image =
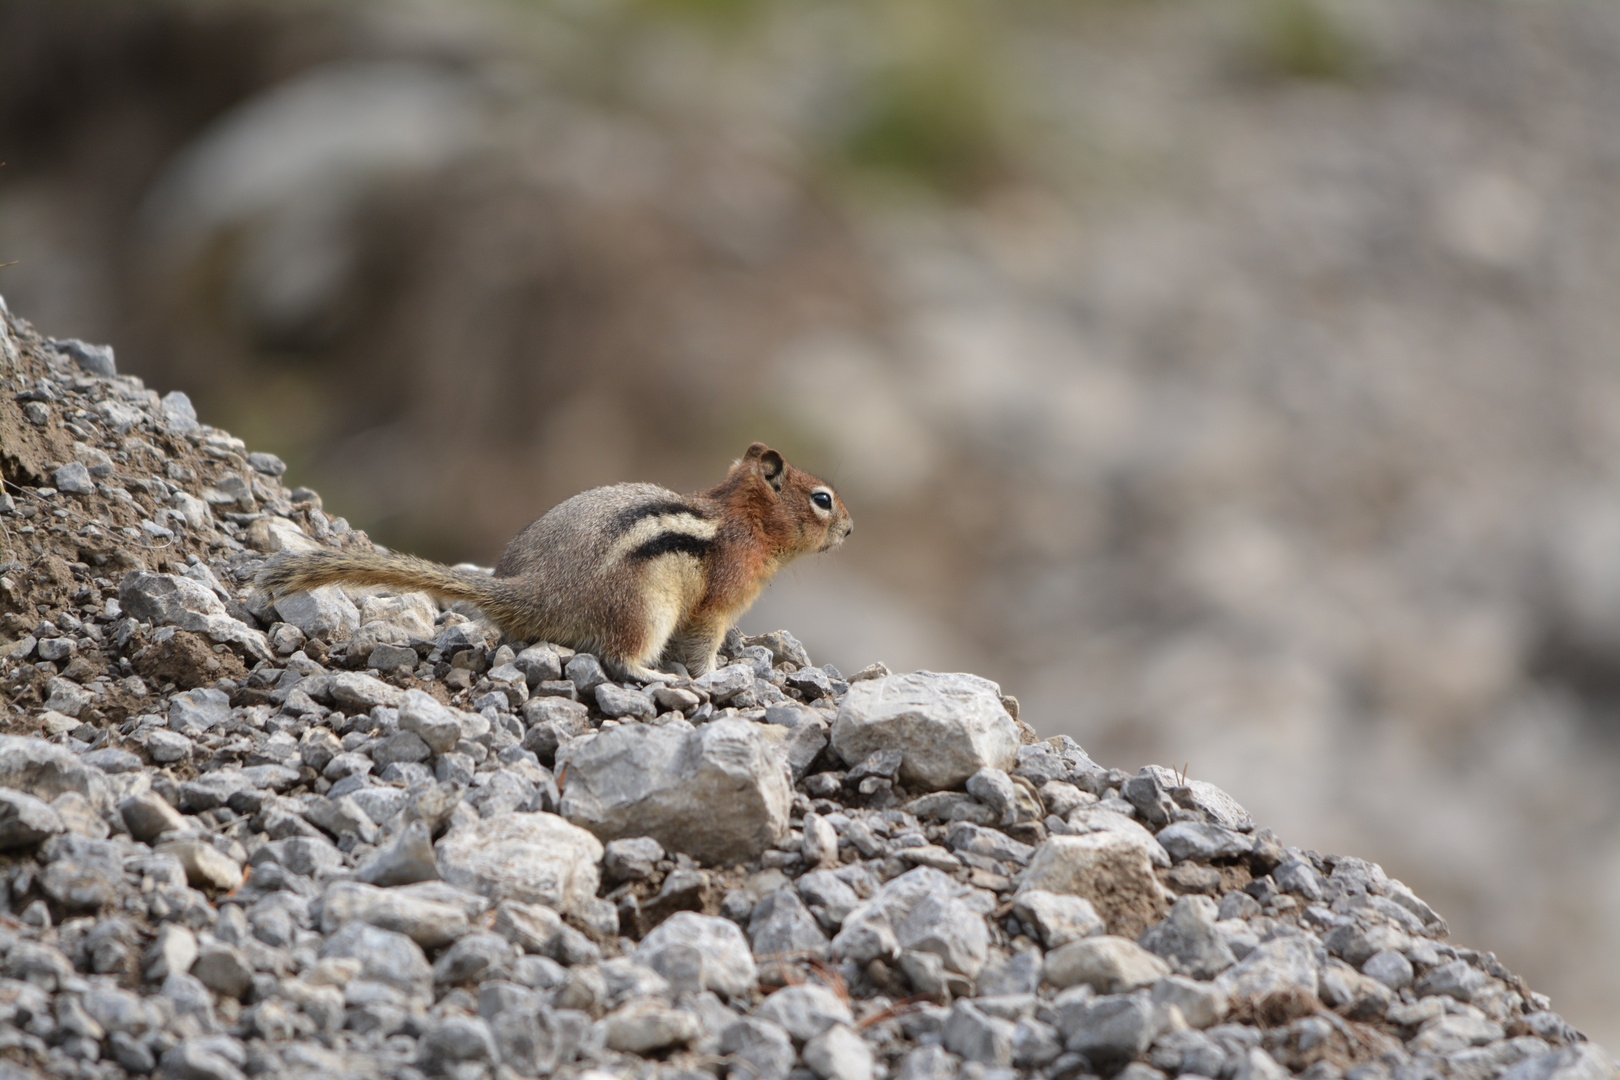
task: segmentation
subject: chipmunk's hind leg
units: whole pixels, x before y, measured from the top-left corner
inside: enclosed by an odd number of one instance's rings
[[[666,647],[665,657],[683,664],[693,678],[713,670],[718,652],[730,624],[722,622],[706,622],[687,625],[679,628]]]
[[[634,628],[619,641],[608,644],[602,651],[602,659],[610,674],[621,681],[635,680],[644,683],[672,681],[676,676],[654,670],[651,665],[656,664],[662,655],[669,633],[656,618]]]
[[[648,573],[635,593],[633,603],[626,604],[617,622],[622,628],[615,640],[605,643],[602,660],[616,676],[635,680],[643,683],[672,681],[677,676],[653,670],[664,655],[668,643],[682,617],[686,601],[686,589],[679,587],[685,582],[671,579],[685,576],[668,574],[667,568],[653,566],[651,570],[666,569],[666,574]]]
[[[701,562],[692,553],[677,549],[646,560],[642,569],[633,615],[625,623],[640,630],[634,643],[627,642],[618,656],[618,663],[626,674],[643,682],[668,681],[679,677],[653,670],[668,654],[670,659],[684,660],[683,652],[669,653],[670,643],[703,594],[704,582]]]

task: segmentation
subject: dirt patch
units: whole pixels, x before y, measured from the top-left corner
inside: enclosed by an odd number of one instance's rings
[[[135,670],[155,687],[161,690],[170,685],[183,690],[212,685],[223,677],[238,680],[245,678],[247,670],[242,660],[227,646],[215,644],[200,634],[184,630],[176,630],[173,634],[156,641],[134,653],[130,658]]]
[[[243,681],[251,664],[234,646],[217,645],[195,632],[144,629],[117,618],[118,584],[133,569],[227,578],[254,553],[232,532],[264,510],[285,517],[319,536],[327,526],[313,494],[296,500],[273,476],[256,468],[240,441],[212,429],[187,425],[185,402],[161,398],[134,378],[93,378],[51,347],[24,321],[11,317],[8,326],[17,351],[0,351],[0,468],[9,505],[0,508],[0,656],[28,640],[73,639],[74,654],[36,652],[26,676],[3,688],[13,707],[7,730],[38,732],[21,714],[43,704],[45,683],[58,676],[82,685],[98,683],[97,703],[81,718],[95,724],[116,723],[151,707],[149,692]],[[342,543],[367,544],[363,534],[350,532]],[[238,581],[216,579],[229,595]],[[84,471],[58,471],[76,462]]]
[[[1297,1075],[1319,1064],[1342,1073],[1357,1065],[1381,1059],[1384,1055],[1401,1049],[1401,1040],[1383,1027],[1356,1021],[1348,1021],[1322,1010],[1311,995],[1299,994],[1293,1002],[1277,1001],[1255,1010],[1243,1005],[1229,1014],[1228,1021],[1250,1022],[1274,1028],[1265,1034],[1264,1046],[1277,1062]],[[1328,1020],[1329,1026],[1325,1039],[1321,1024],[1301,1025],[1290,1022],[1318,1013]],[[1311,1007],[1304,1012],[1306,999],[1310,997]],[[1289,1018],[1277,1022],[1284,1014]]]
[[[1322,1005],[1314,993],[1295,987],[1290,987],[1261,995],[1243,998],[1235,1001],[1228,1017],[1233,1022],[1253,1024],[1262,1027],[1281,1027],[1296,1019],[1310,1015],[1322,1009]]]
[[[1105,922],[1108,933],[1135,940],[1147,927],[1161,921],[1168,909],[1152,873],[1142,874],[1139,866],[1120,858],[1113,867],[1105,869],[1092,877],[1090,892],[1076,890],[1089,899]]]
[[[1219,898],[1229,892],[1241,890],[1254,879],[1250,869],[1244,862],[1203,864],[1183,863],[1171,868],[1156,871],[1160,881],[1177,894],[1200,893]]]

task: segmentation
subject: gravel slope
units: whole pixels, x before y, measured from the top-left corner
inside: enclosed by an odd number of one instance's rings
[[[1098,765],[1070,738],[1041,741],[997,685],[976,676],[817,668],[788,632],[728,640],[725,667],[693,682],[650,690],[613,684],[593,657],[545,644],[503,643],[477,622],[413,597],[352,596],[332,589],[266,606],[249,585],[265,553],[290,547],[368,545],[310,491],[283,487],[280,461],[198,421],[184,394],[161,396],[113,370],[111,351],[42,339],[9,314],[0,345],[8,388],[0,427],[4,688],[11,706],[0,750],[0,1077],[454,1076],[825,1077],[1201,1076],[1220,1080],[1612,1077],[1617,1069],[1490,954],[1447,943],[1444,919],[1373,863],[1288,847],[1219,788],[1151,765],[1133,776]]]

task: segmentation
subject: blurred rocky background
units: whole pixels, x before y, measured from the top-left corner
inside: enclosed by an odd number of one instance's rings
[[[121,369],[190,394],[204,419],[279,455],[340,514],[401,550],[488,564],[522,524],[577,489],[626,478],[705,487],[754,438],[835,482],[862,527],[841,553],[787,571],[743,626],[794,629],[820,661],[974,671],[1000,680],[1042,734],[1071,733],[1106,765],[1185,764],[1301,844],[1376,859],[1443,910],[1458,942],[1495,950],[1611,1051],[1620,1044],[1620,5],[1457,0],[1079,0],[1001,4],[940,0],[301,3],[177,0],[0,0],[0,263],[0,294],[45,332],[114,343]]]

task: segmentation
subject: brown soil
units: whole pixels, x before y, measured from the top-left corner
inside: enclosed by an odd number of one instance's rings
[[[181,690],[210,685],[222,678],[240,680],[246,676],[247,669],[243,662],[229,647],[215,644],[200,634],[178,629],[172,636],[145,647],[131,656],[131,661],[137,671],[159,690],[170,683]]]

